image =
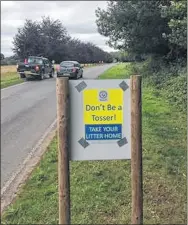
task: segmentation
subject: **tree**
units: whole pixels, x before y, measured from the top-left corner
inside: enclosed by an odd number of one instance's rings
[[[13,43],[14,49],[13,47],[13,52],[17,55],[22,59],[23,59],[29,55],[37,55],[41,53],[42,49],[42,47],[40,41],[41,36],[40,35],[40,27],[38,23],[34,22],[31,20],[26,20],[23,28],[18,28],[18,32],[13,39]]]
[[[187,50],[187,1],[179,1],[175,0],[177,1],[171,1],[169,6],[161,6],[161,13],[162,17],[167,19],[168,20],[168,24],[170,31],[170,33],[168,34],[163,34],[164,38],[168,40],[170,44],[171,50],[171,54],[173,54],[174,53],[178,55],[184,52],[185,54]]]
[[[71,39],[68,43],[68,50],[67,59],[70,60],[77,60],[82,63],[97,63],[100,61],[108,62],[112,62],[112,56],[108,53],[104,52],[103,50],[96,46],[92,43],[88,42],[88,43],[81,42],[80,40],[76,39]]]
[[[17,33],[14,38],[13,45],[14,45],[13,52],[17,54],[22,59],[30,55],[42,55],[48,57],[48,58],[57,60],[59,56],[66,55],[64,47],[65,43],[69,40],[70,37],[69,37],[65,28],[64,28],[59,20],[53,20],[49,18],[51,17],[43,17],[41,22],[40,23],[35,21],[34,22],[30,20],[26,20],[23,28],[19,28]],[[57,52],[61,52],[61,55],[56,55]]]
[[[40,41],[43,47],[43,54],[52,60],[53,59],[57,61],[60,56],[63,58],[66,56],[67,52],[67,47],[66,45],[69,40],[70,40],[70,36],[69,36],[65,27],[64,28],[60,20],[54,20],[49,17],[44,17],[43,16],[42,21],[40,24],[40,33],[41,37]]]
[[[143,53],[151,53],[164,54],[169,51],[168,44],[168,40],[164,39],[162,36],[163,33],[169,33],[169,29],[167,19],[161,17],[160,5],[169,3],[166,1],[159,1],[109,1],[107,9],[103,10],[99,8],[96,10],[96,14],[97,18],[96,23],[97,24],[99,33],[109,38],[108,43],[110,47],[140,54]]]

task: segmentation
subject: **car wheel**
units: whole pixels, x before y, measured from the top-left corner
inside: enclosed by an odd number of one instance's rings
[[[25,74],[21,73],[20,72],[20,77],[21,79],[26,78]]]
[[[54,70],[52,70],[52,72],[50,74],[50,78],[53,78],[54,76]]]
[[[40,75],[40,80],[43,80],[44,78],[44,71],[42,71]]]

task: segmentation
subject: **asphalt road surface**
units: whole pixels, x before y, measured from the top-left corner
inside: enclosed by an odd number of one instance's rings
[[[43,135],[50,126],[56,119],[56,93],[55,78],[50,79],[46,79],[42,81],[29,81],[22,84],[6,88],[1,90],[1,188],[4,187],[5,183],[11,178],[14,173],[19,167],[27,156],[35,147]],[[94,79],[96,78],[107,69],[111,67],[113,64],[98,66],[84,69],[83,79]]]

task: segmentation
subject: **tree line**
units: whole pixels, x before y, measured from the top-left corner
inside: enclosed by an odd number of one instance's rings
[[[99,33],[104,36],[109,38],[108,45],[117,49],[129,52],[129,54],[145,55],[150,54],[154,54],[160,56],[164,56],[169,60],[173,60],[181,57],[186,59],[187,53],[187,1],[179,0],[152,0],[150,1],[108,1],[108,6],[106,10],[98,8],[96,11],[96,18],[97,16],[96,24],[97,24]]]
[[[18,29],[18,31],[13,39],[13,51],[16,58],[22,60],[30,55],[39,56],[43,56],[56,61],[54,62],[59,63],[64,60],[76,60],[82,63],[97,63],[101,61],[108,63],[113,62],[113,57],[109,53],[104,51],[92,43],[85,43],[77,39],[71,38],[66,29],[63,25],[60,20],[54,20],[49,17],[42,17],[41,22],[29,20],[25,20],[24,26]]]

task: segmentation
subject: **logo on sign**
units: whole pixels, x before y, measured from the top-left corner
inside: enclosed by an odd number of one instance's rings
[[[108,95],[107,91],[102,90],[102,91],[99,92],[99,101],[107,101],[108,97]]]

